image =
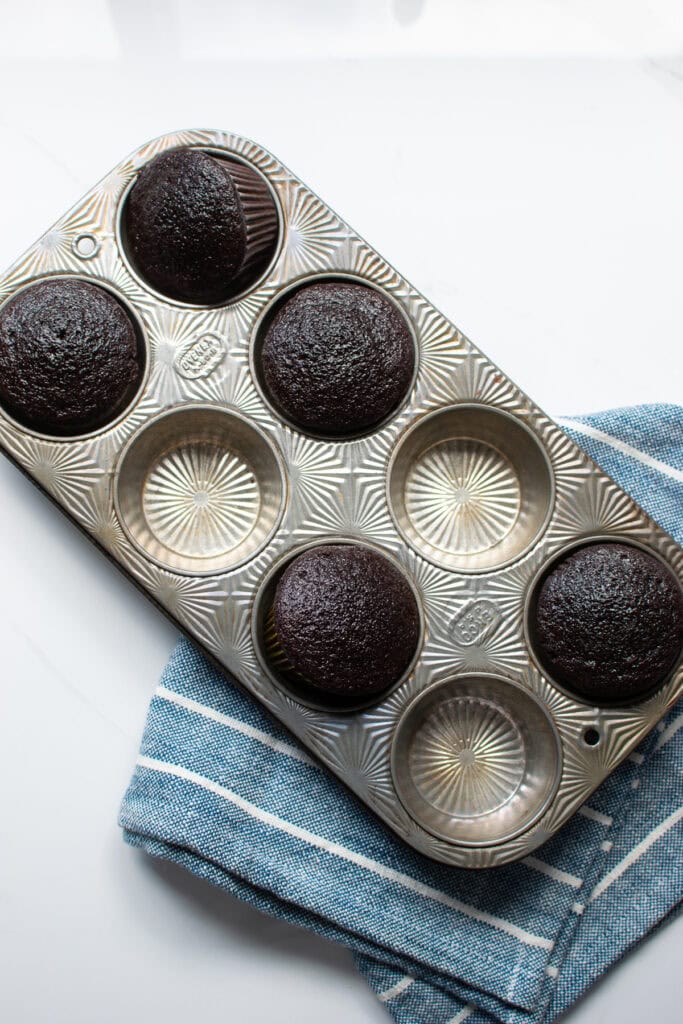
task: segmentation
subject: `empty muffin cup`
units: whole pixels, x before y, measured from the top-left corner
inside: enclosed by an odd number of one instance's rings
[[[156,418],[133,436],[124,449],[116,473],[115,498],[118,515],[129,537],[149,558],[163,566],[184,574],[213,574],[232,569],[250,559],[267,544],[280,519],[286,493],[280,457],[266,435],[238,415],[212,406],[193,405],[177,408]]]
[[[553,721],[538,700],[520,686],[504,678],[483,674],[454,677],[436,684],[419,694],[403,713],[396,728],[392,749],[392,772],[397,794],[410,816],[428,832],[453,844],[468,846],[486,846],[500,844],[529,829],[549,805],[557,789],[562,765],[560,741]]]
[[[388,475],[388,503],[400,531],[411,546],[438,566],[464,572],[482,572],[507,565],[527,551],[546,525],[553,503],[554,485],[549,459],[535,435],[513,415],[483,405],[461,404],[426,415],[401,437],[391,458]]]

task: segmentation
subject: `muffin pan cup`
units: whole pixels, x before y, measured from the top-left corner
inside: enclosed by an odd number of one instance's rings
[[[419,361],[419,354],[413,325],[395,296],[390,295],[375,283],[367,279],[360,281],[357,275],[333,272],[316,274],[313,280],[317,284],[362,284],[367,287],[372,287],[386,298],[391,299],[397,311],[401,314],[410,333],[415,352],[414,367],[411,380],[405,396],[400,399],[395,409],[376,423],[352,433],[330,434],[309,429],[305,430],[288,417],[269,390],[261,362],[261,355],[268,328],[283,305],[300,290],[313,282],[307,276],[278,291],[277,300],[265,307],[255,321],[252,329],[249,349],[251,374],[263,400],[272,411],[274,417],[306,436],[335,443],[353,440],[376,433],[386,424],[395,418],[409,401],[417,376]]]
[[[186,148],[198,150],[219,159],[230,173],[245,215],[246,247],[242,267],[229,288],[229,294],[221,305],[235,302],[260,285],[280,253],[282,238],[282,221],[274,190],[267,176],[259,173],[252,163],[235,152],[228,152],[225,147],[180,142],[167,147],[163,145],[151,155],[150,159],[169,149]],[[204,309],[212,307],[169,296],[155,289],[140,270],[128,243],[125,212],[129,195],[137,178],[135,173],[127,179],[126,186],[118,200],[114,224],[117,248],[130,274],[146,292],[156,297],[165,305],[194,309]],[[87,231],[79,233],[72,241],[73,254],[83,260],[92,258],[100,253],[100,239]],[[182,133],[186,135],[213,133]]]
[[[45,276],[78,276],[106,287],[134,312],[148,356],[145,382],[124,415],[91,435],[68,439],[32,434],[0,411],[0,446],[205,652],[253,695],[409,845],[436,860],[459,867],[484,868],[523,858],[552,836],[653,727],[683,692],[681,660],[654,694],[634,705],[592,707],[541,673],[527,619],[536,583],[562,550],[598,539],[629,541],[653,553],[683,580],[683,551],[520,390],[356,233],[266,150],[244,138],[220,131],[189,130],[155,139],[121,162],[0,278],[0,303]],[[409,396],[390,418],[355,439],[333,440],[306,435],[283,420],[263,395],[258,368],[258,331],[282,296],[299,284],[338,277],[382,290],[401,309],[416,339],[417,369]],[[251,289],[222,306],[202,307],[173,302],[148,289],[131,267],[119,226],[122,203],[139,170],[158,153],[179,146],[203,148],[254,169],[275,199],[280,221],[278,252]],[[268,634],[268,602],[278,574],[297,552],[316,543],[363,543],[387,555],[404,572],[419,600],[422,633],[415,660],[403,678],[366,704],[342,706],[305,694],[272,649]]]
[[[560,691],[587,705],[592,703],[586,696],[570,690],[544,662],[539,650],[537,630],[534,626],[539,594],[545,580],[555,567],[570,555],[591,545],[609,544],[614,542],[631,547],[659,560],[666,568],[671,569],[671,565],[656,550],[641,543],[633,537],[598,534],[569,544],[553,554],[552,558],[542,565],[527,589],[524,614],[524,627],[525,641],[534,661],[540,668],[548,680]],[[640,699],[644,700],[656,694],[665,679],[644,690]],[[626,699],[602,700],[603,706],[624,707],[629,705],[630,701]],[[676,666],[672,666],[671,672],[667,673],[666,680],[672,675]],[[593,745],[600,740],[595,738]]]
[[[121,405],[114,410],[110,417],[82,432],[48,434],[43,430],[23,424],[14,418],[11,412],[0,405],[0,417],[13,423],[17,430],[27,435],[47,440],[80,441],[108,430],[127,419],[147,387],[150,370],[149,348],[141,320],[137,312],[120,291],[109,286],[106,281],[88,275],[88,262],[97,253],[88,245],[84,246],[84,240],[92,241],[99,251],[100,242],[87,232],[76,235],[71,243],[71,250],[84,264],[82,274],[49,273],[37,278],[29,278],[9,294],[0,287],[0,312],[11,299],[40,282],[77,279],[107,292],[118,302],[133,328],[136,337],[138,358],[141,366],[139,381],[129,389]],[[79,255],[81,246],[84,254]]]
[[[356,712],[374,706],[383,701],[409,678],[419,660],[425,628],[420,592],[401,563],[384,550],[354,536],[333,535],[288,550],[284,557],[276,561],[259,586],[252,606],[251,623],[252,641],[263,671],[299,703],[319,711]],[[293,668],[279,644],[274,622],[273,605],[278,582],[290,563],[304,552],[321,545],[349,545],[354,544],[365,547],[384,557],[403,574],[415,597],[418,614],[418,638],[414,653],[403,673],[381,693],[374,693],[366,697],[326,694],[312,685]]]
[[[286,482],[279,452],[258,427],[234,412],[198,403],[176,407],[145,424],[126,444],[119,459],[114,482],[114,502],[120,524],[141,552],[163,567],[190,575],[214,575],[234,568],[253,558],[266,544],[278,524],[286,498]]]
[[[554,722],[539,700],[508,679],[485,674],[459,675],[432,685],[416,696],[398,723],[392,749],[392,770],[399,797],[415,821],[423,821],[434,835],[461,845],[484,847],[511,840],[541,816],[555,794],[561,774],[562,749]]]

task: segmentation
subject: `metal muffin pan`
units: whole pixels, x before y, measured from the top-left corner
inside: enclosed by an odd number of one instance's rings
[[[560,551],[600,538],[636,543],[660,558],[683,580],[683,551],[489,360],[275,157],[253,142],[223,131],[189,131],[161,136],[123,161],[13,265],[0,281],[0,303],[44,276],[74,275],[109,288],[133,313],[146,347],[147,369],[142,389],[122,417],[94,434],[67,440],[26,431],[0,410],[0,445],[216,663],[224,667],[407,843],[433,859],[461,867],[484,868],[523,858],[550,837],[640,741],[683,692],[681,661],[656,693],[638,704],[593,708],[560,688],[540,672],[526,620],[535,584]],[[355,280],[380,290],[400,308],[416,338],[417,368],[409,395],[391,418],[356,439],[330,440],[306,435],[283,420],[264,392],[257,367],[261,331],[282,295],[305,282],[333,277]],[[279,239],[273,261],[253,287],[222,307],[200,307],[172,301],[148,288],[128,260],[120,227],[122,203],[140,168],[160,152],[178,146],[195,146],[252,166],[265,178],[280,214]],[[412,666],[390,691],[363,707],[337,705],[309,692],[279,660],[269,629],[272,594],[278,575],[295,553],[317,543],[360,542],[384,553],[404,572],[419,600],[422,636]]]

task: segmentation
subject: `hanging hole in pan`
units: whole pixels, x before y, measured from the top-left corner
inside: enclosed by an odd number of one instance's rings
[[[582,739],[584,744],[589,747],[596,747],[601,742],[601,733],[594,727],[587,727],[582,734]]]
[[[72,244],[72,250],[77,257],[84,260],[91,259],[98,255],[101,248],[101,243],[92,233],[82,233],[74,237]]]

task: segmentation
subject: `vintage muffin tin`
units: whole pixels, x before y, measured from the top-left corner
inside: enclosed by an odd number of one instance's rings
[[[225,667],[406,842],[433,859],[463,867],[488,867],[524,857],[554,833],[675,702],[683,688],[681,664],[653,696],[633,706],[592,707],[572,697],[538,671],[526,617],[535,582],[557,554],[583,540],[616,539],[641,545],[683,577],[683,551],[492,363],[311,191],[262,147],[230,133],[194,130],[162,136],[123,161],[11,267],[0,283],[0,302],[47,275],[74,275],[109,288],[129,310],[145,341],[148,366],[142,387],[122,418],[91,435],[65,440],[32,433],[0,412],[0,441],[6,453],[46,491],[216,662]],[[348,278],[378,289],[396,303],[414,334],[418,359],[413,387],[395,415],[361,437],[343,441],[307,436],[284,421],[267,399],[257,361],[265,323],[285,291],[322,277]],[[277,253],[259,281],[227,306],[207,308],[172,302],[146,287],[126,257],[120,226],[122,205],[139,169],[157,154],[176,145],[205,148],[258,168],[276,199],[280,220]],[[269,611],[278,574],[298,550],[333,540],[359,542],[381,551],[402,569],[419,599],[422,635],[414,663],[391,691],[362,708],[314,699],[273,655]]]

